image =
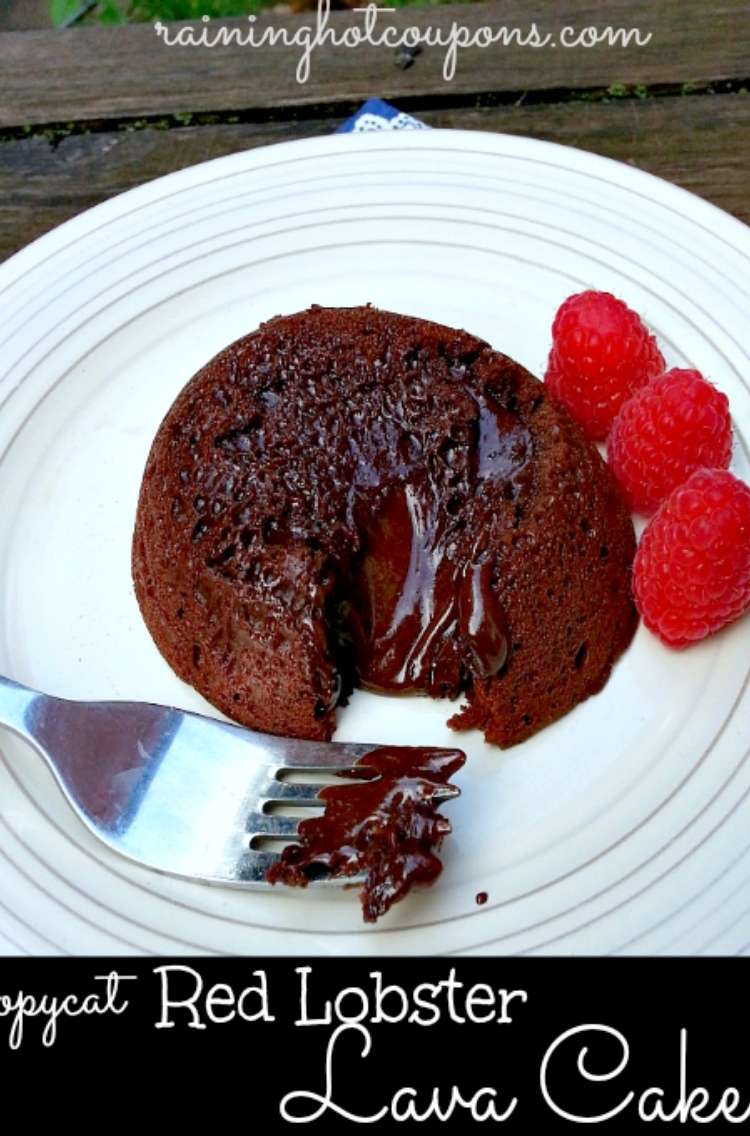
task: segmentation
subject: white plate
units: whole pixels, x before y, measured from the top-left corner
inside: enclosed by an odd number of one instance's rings
[[[158,423],[183,383],[218,349],[272,315],[319,304],[374,304],[469,329],[542,374],[553,313],[565,295],[585,287],[613,290],[654,327],[670,364],[697,365],[729,395],[736,427],[735,471],[748,478],[750,232],[740,223],[683,191],[623,165],[539,141],[484,134],[427,131],[397,135],[335,136],[232,155],[142,186],[72,220],[0,267],[0,524],[1,672],[70,698],[142,698],[206,711],[205,703],[170,673],[142,625],[129,577],[129,550],[136,498],[145,456]],[[444,847],[445,872],[436,886],[401,903],[374,929],[364,929],[355,897],[340,891],[249,893],[198,886],[139,870],[101,848],[75,821],[40,762],[4,735],[0,768],[0,949],[13,952],[130,953],[745,952],[750,944],[749,703],[750,620],[687,652],[672,654],[642,629],[603,692],[530,741],[506,753],[486,746],[476,733],[460,736],[470,758],[460,777],[464,796],[450,808],[456,834]],[[452,743],[445,704],[359,694],[340,716],[340,739]]]

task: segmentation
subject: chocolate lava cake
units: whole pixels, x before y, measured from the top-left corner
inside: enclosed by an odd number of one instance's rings
[[[383,693],[463,697],[466,704],[449,721],[456,729],[479,727],[489,741],[505,747],[522,741],[600,689],[637,626],[629,582],[635,542],[631,519],[603,460],[570,418],[524,368],[467,332],[369,308],[313,309],[274,319],[222,351],[191,379],[170,409],[153,443],[142,482],[133,547],[133,572],[140,609],[159,649],[177,674],[229,717],[257,730],[327,740],[335,728],[335,711],[354,685]]]

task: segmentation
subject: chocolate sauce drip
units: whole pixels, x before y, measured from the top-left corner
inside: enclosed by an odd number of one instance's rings
[[[471,678],[487,678],[499,672],[508,656],[508,627],[493,578],[493,564],[480,544],[481,525],[472,537],[472,502],[452,491],[451,471],[463,469],[463,478],[477,495],[486,480],[503,481],[509,500],[519,495],[531,449],[530,434],[517,417],[497,405],[488,395],[472,393],[478,412],[474,427],[443,448],[444,467],[413,476],[408,484],[391,484],[381,497],[379,507],[368,499],[359,527],[364,536],[364,553],[352,573],[350,592],[355,664],[361,686],[387,693],[425,692],[432,696],[456,697]]]
[[[324,788],[318,795],[325,804],[324,815],[300,822],[298,844],[289,845],[267,872],[268,881],[303,887],[314,879],[366,874],[361,896],[365,922],[373,922],[417,884],[431,884],[443,868],[434,850],[451,831],[450,821],[437,813],[437,805],[456,792],[447,779],[463,765],[466,757],[460,750],[382,746],[363,756],[349,775],[362,780]]]
[[[498,672],[507,655],[507,630],[505,616],[492,588],[492,563],[464,563],[457,559],[456,521],[448,516],[434,488],[418,490],[414,484],[392,489],[381,512],[366,530],[366,551],[352,578],[352,629],[358,675],[362,686],[376,691],[399,693],[425,691],[434,696],[455,697],[461,690],[469,673],[482,677]]]
[[[524,472],[532,455],[532,442],[529,430],[513,413],[499,405],[496,400],[485,394],[472,394],[478,409],[478,441],[476,449],[476,476],[481,481],[492,479],[500,480],[508,486],[510,498],[518,496],[522,490]]]

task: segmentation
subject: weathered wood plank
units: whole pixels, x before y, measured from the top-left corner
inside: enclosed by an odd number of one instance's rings
[[[49,0],[0,0],[0,32],[33,29],[49,29],[51,25],[50,8]]]
[[[0,126],[204,111],[275,111],[284,108],[357,101],[374,94],[393,99],[489,92],[585,88],[609,85],[613,82],[656,84],[743,78],[750,67],[745,29],[750,21],[750,0],[679,0],[609,0],[606,6],[591,0],[542,0],[530,7],[526,0],[490,0],[483,4],[403,9],[380,16],[380,25],[433,27],[445,35],[455,20],[472,31],[484,25],[528,30],[532,21],[559,44],[557,48],[510,45],[460,50],[456,77],[449,83],[443,78],[444,48],[427,46],[406,71],[396,67],[394,50],[388,47],[324,48],[313,53],[310,81],[301,84],[294,78],[300,47],[166,47],[150,25],[9,33],[0,37]],[[564,27],[637,28],[652,36],[647,46],[564,48],[559,35]],[[270,25],[290,32],[314,25],[314,15],[296,16],[273,12],[257,19],[257,34]],[[329,25],[339,33],[365,18],[352,12],[334,12]],[[247,19],[225,23],[246,30]]]
[[[750,151],[745,143],[750,129],[750,96],[728,95],[629,100],[609,104],[578,102],[543,106],[427,111],[421,116],[432,125],[525,134],[583,148],[630,163],[682,185],[750,223]],[[116,193],[166,173],[228,153],[288,139],[330,133],[336,120],[317,119],[291,125],[282,123],[221,125],[159,130],[73,135],[55,147],[42,137],[0,144],[0,260],[74,214]]]

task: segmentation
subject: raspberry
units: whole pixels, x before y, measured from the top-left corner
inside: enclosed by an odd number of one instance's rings
[[[553,342],[548,361],[545,381],[553,397],[566,408],[591,440],[603,440],[623,402],[666,368],[664,360],[654,339],[635,312],[609,293],[586,291],[566,299],[556,314],[552,329]]]
[[[670,646],[679,648],[701,639],[736,619],[750,608],[750,488],[727,471],[702,469],[693,473],[683,485],[674,490],[649,522],[642,536],[634,561],[633,584],[636,603],[646,626]]]
[[[732,431],[728,399],[694,370],[673,369],[636,392],[622,407],[614,422],[607,441],[608,461],[632,509],[647,514],[653,512],[663,500],[698,468],[727,468],[731,457]]]

